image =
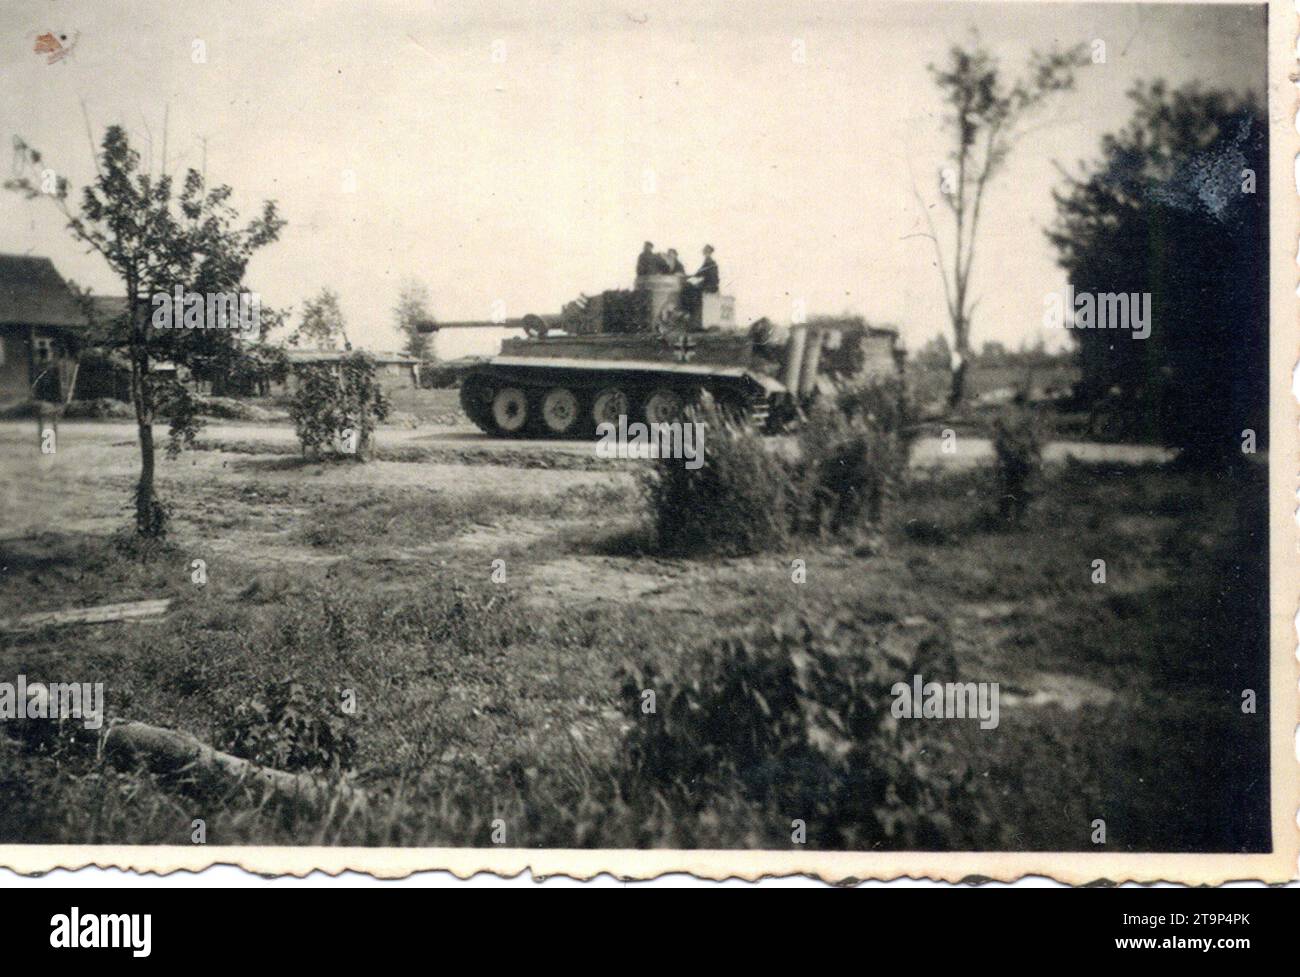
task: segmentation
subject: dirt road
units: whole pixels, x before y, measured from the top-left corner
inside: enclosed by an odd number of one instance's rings
[[[383,447],[411,446],[497,452],[503,454],[503,464],[510,464],[508,455],[546,453],[595,455],[592,441],[491,438],[468,424],[455,426],[384,426],[377,431],[376,442]],[[1088,462],[1106,461],[1124,464],[1135,464],[1168,461],[1173,452],[1159,446],[1071,442],[1051,442],[1044,448],[1044,459],[1049,463],[1063,462],[1069,455]],[[989,439],[971,436],[958,436],[951,452],[944,451],[939,437],[922,437],[915,442],[911,462],[916,467],[970,467],[987,461],[993,454]],[[207,424],[199,437],[210,442],[254,442],[278,445],[297,444],[291,425],[222,421]],[[136,440],[135,424],[129,422],[63,421],[58,428],[59,448],[82,444],[110,444]],[[28,444],[35,451],[39,445],[35,421],[0,422],[0,443],[8,445]],[[155,439],[165,442],[166,426],[156,428]],[[771,438],[774,448],[789,442],[786,438]]]

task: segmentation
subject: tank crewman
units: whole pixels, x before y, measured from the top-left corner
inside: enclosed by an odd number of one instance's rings
[[[719,291],[720,276],[718,267],[712,256],[714,250],[711,245],[706,244],[703,249],[704,260],[699,269],[690,280],[698,287],[700,292],[715,293]]]
[[[667,264],[661,256],[654,252],[653,242],[646,241],[643,246],[643,250],[638,256],[636,267],[636,276],[667,273]]]
[[[702,306],[702,294],[707,293],[716,293],[719,289],[719,272],[717,264],[712,257],[713,247],[706,244],[703,249],[704,260],[699,269],[694,275],[686,279],[686,286],[683,290],[682,297],[684,307],[697,327],[701,320]]]
[[[678,257],[677,250],[669,248],[663,257],[664,263],[667,269],[667,274],[676,274],[685,275],[685,270]]]

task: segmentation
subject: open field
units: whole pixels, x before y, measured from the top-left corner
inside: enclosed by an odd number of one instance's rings
[[[1267,688],[1263,465],[1233,486],[1154,465],[1055,464],[1025,525],[1005,532],[985,528],[986,474],[978,457],[951,468],[920,466],[879,547],[825,541],[759,557],[719,561],[651,557],[633,462],[566,468],[509,452],[468,465],[419,455],[364,464],[305,462],[254,437],[248,451],[199,450],[160,464],[159,489],[176,510],[172,537],[154,553],[122,551],[112,537],[126,522],[137,457],[133,442],[100,425],[66,426],[56,456],[40,457],[25,426],[0,427],[0,486],[8,513],[0,550],[0,602],[9,614],[157,597],[176,600],[165,619],[0,636],[0,678],[105,683],[108,716],[181,730],[228,749],[251,703],[265,703],[276,684],[292,680],[305,717],[317,716],[351,744],[345,765],[370,804],[304,813],[137,771],[119,772],[69,742],[31,744],[0,735],[0,841],[188,843],[193,817],[206,820],[209,842],[486,845],[494,818],[509,824],[511,846],[787,846],[793,812],[769,809],[738,788],[700,796],[698,808],[680,811],[628,774],[627,740],[643,716],[624,683],[646,667],[667,674],[714,654],[719,642],[783,618],[827,621],[848,613],[866,643],[849,654],[920,648],[946,655],[962,680],[1001,683],[1002,722],[992,731],[961,721],[915,724],[932,761],[985,799],[975,822],[950,825],[935,847],[1089,849],[1092,820],[1105,818],[1112,850],[1257,850],[1266,838],[1266,713],[1242,715],[1240,690]],[[811,824],[809,844],[835,848],[851,838]],[[1090,583],[1092,560],[1107,560],[1108,583]],[[349,691],[359,707],[344,718],[335,705]],[[206,561],[206,584],[191,583],[193,560]],[[807,582],[791,582],[794,559],[806,561]]]
[[[1002,389],[1067,389],[1080,380],[1080,371],[1072,365],[1054,365],[1034,367],[1002,366],[987,366],[976,362],[967,371],[966,392],[968,397],[975,398]],[[930,368],[909,362],[906,372],[909,382],[918,400],[927,403],[945,398],[950,388],[950,375],[947,370]]]

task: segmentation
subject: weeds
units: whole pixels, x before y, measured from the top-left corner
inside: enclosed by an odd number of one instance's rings
[[[911,441],[906,400],[899,384],[875,382],[844,387],[832,402],[812,408],[798,434],[798,460],[788,461],[775,452],[754,431],[727,421],[711,404],[701,407],[698,416],[705,421],[707,436],[699,469],[688,469],[679,459],[661,458],[641,474],[660,551],[679,555],[703,553],[734,556],[779,549],[798,537],[854,539],[864,531],[878,531],[888,502],[895,498],[905,473]]]
[[[228,722],[218,734],[219,748],[264,766],[292,772],[307,771],[346,772],[351,769],[357,749],[356,739],[340,710],[343,694],[341,690],[308,689],[300,682],[288,679],[268,684],[261,693],[237,705]]]
[[[1222,708],[1245,688],[1267,689],[1267,525],[1265,469],[1234,475],[1234,487],[1163,468],[1073,465],[1047,478],[1035,502],[1035,531],[990,532],[980,521],[989,476],[978,469],[911,484],[885,520],[929,525],[962,550],[935,550],[922,528],[893,533],[887,553],[867,561],[804,540],[812,587],[792,584],[783,560],[761,557],[707,566],[658,563],[679,578],[666,599],[580,606],[535,600],[550,586],[543,569],[491,585],[480,549],[456,550],[469,569],[421,561],[408,539],[446,539],[447,519],[509,513],[508,498],[396,519],[387,534],[412,555],[391,573],[390,551],[360,550],[357,544],[411,506],[401,492],[354,511],[322,509],[340,528],[326,560],[271,563],[227,550],[202,589],[189,583],[190,542],[182,537],[123,555],[108,540],[53,534],[3,544],[0,595],[13,607],[44,609],[160,595],[175,599],[166,622],[20,635],[6,643],[4,674],[104,681],[107,714],[181,730],[217,746],[238,714],[270,751],[285,724],[247,706],[287,677],[301,689],[303,715],[337,714],[337,689],[356,689],[359,709],[342,730],[356,740],[350,766],[372,802],[365,812],[325,811],[309,817],[260,806],[251,793],[213,794],[193,779],[112,770],[50,729],[14,742],[15,727],[0,726],[0,839],[9,842],[188,844],[193,817],[206,819],[210,844],[490,845],[493,819],[506,821],[508,846],[790,848],[792,818],[806,820],[810,847],[961,847],[1091,851],[1086,829],[1104,800],[1117,849],[1260,850],[1268,846],[1267,723],[1232,720]],[[1018,706],[995,732],[947,722],[893,727],[877,701],[891,676],[911,666],[940,681],[949,676],[951,646],[965,676],[1038,689],[1045,672],[1119,691],[1106,707]],[[537,504],[590,515],[596,531],[623,517],[626,501],[563,491]],[[1125,548],[1107,587],[1088,586],[1079,554],[1108,553],[1118,538]],[[656,715],[619,691],[626,680],[658,693]],[[1015,604],[1014,617],[978,615],[993,604]],[[965,816],[972,798],[993,823]],[[691,750],[732,762],[705,765]],[[618,662],[638,664],[620,679]]]
[[[1036,416],[1028,410],[1012,407],[995,419],[993,445],[996,457],[994,468],[999,519],[1005,524],[1020,524],[1037,489],[1042,469],[1042,447],[1039,426]]]
[[[790,815],[805,820],[812,846],[838,848],[950,848],[989,838],[979,837],[980,799],[971,779],[944,771],[938,763],[943,747],[921,748],[912,728],[893,717],[891,687],[917,673],[952,671],[951,656],[932,643],[890,645],[849,616],[826,623],[791,617],[753,634],[721,642],[673,674],[658,674],[652,669],[630,673],[622,686],[627,712],[634,725],[628,744],[628,761],[620,774],[626,793],[649,788],[659,793],[674,810],[716,803],[719,796],[757,803],[774,826]],[[657,709],[647,715],[645,690],[653,690]]]

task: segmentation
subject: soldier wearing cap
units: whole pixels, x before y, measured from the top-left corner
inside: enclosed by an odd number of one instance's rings
[[[690,313],[692,321],[698,329],[701,317],[704,293],[717,293],[719,289],[719,272],[717,264],[712,257],[713,247],[706,244],[703,249],[704,260],[699,269],[695,274],[686,279],[686,285],[682,292],[684,308]]]
[[[712,256],[714,250],[711,245],[706,244],[702,251],[704,259],[700,267],[690,280],[698,288],[700,292],[715,293],[719,291],[719,269]]]
[[[668,267],[662,256],[654,252],[653,242],[645,241],[642,252],[638,256],[636,267],[636,276],[668,273]]]

